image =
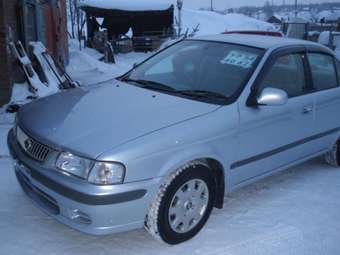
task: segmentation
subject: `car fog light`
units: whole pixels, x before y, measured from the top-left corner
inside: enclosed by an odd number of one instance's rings
[[[85,213],[84,213],[77,209],[73,210],[70,214],[70,217],[72,221],[74,221],[78,223],[85,224],[91,224],[92,220],[91,220],[90,216]]]

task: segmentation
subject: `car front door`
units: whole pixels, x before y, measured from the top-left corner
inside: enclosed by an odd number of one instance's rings
[[[310,91],[305,53],[303,49],[296,49],[276,52],[272,56],[266,63],[263,69],[255,83],[252,92],[254,98],[259,96],[264,89],[269,87],[284,90],[288,95],[289,99],[285,105],[277,106],[247,106],[245,101],[239,100],[240,123],[239,141],[240,151],[238,156],[238,160],[231,165],[231,181],[233,186],[241,186],[251,181],[255,178],[259,178],[293,162],[308,156],[312,153],[306,144],[309,137],[312,136],[314,124],[314,98]]]
[[[320,137],[314,143],[314,147],[326,149],[333,145],[338,137],[340,126],[340,71],[337,75],[337,68],[339,64],[333,56],[322,52],[312,51],[307,53],[313,85],[316,106],[315,109],[315,113],[316,121],[314,134]]]

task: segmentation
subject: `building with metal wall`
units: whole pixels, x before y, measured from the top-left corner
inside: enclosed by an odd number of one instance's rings
[[[9,45],[11,41],[15,42],[19,39],[27,49],[30,41],[42,41],[56,61],[65,66],[68,61],[67,15],[66,14],[66,0],[0,0],[0,106],[9,102],[11,95],[12,87],[14,82],[23,82],[23,75],[21,75],[19,66],[14,59],[11,53]]]

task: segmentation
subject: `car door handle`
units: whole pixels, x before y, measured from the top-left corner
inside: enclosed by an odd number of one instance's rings
[[[313,110],[313,106],[307,106],[303,108],[303,114],[308,114],[312,112]]]

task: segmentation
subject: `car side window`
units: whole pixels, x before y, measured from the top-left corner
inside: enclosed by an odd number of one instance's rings
[[[291,54],[278,57],[274,63],[266,74],[264,78],[260,84],[259,90],[261,93],[263,89],[268,87],[275,88],[283,90],[287,93],[289,97],[293,97],[298,96],[304,94],[306,86],[304,67],[302,57],[300,54]]]
[[[338,86],[336,71],[334,63],[334,59],[332,56],[324,54],[318,53],[309,53],[308,58],[312,75],[313,83],[315,89],[318,90],[322,90],[334,88]]]

